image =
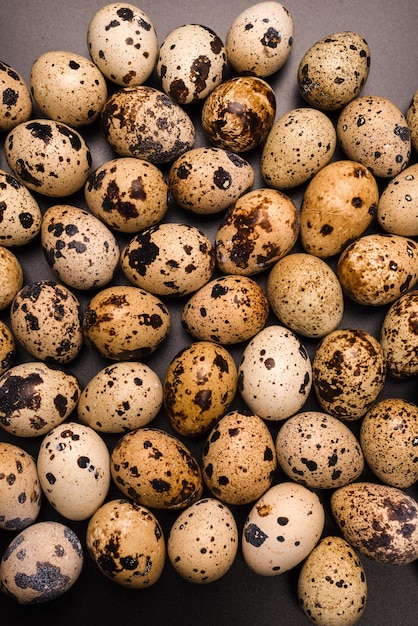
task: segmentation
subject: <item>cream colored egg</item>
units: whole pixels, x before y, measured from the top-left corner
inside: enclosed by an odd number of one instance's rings
[[[377,208],[377,217],[379,225],[387,232],[408,237],[413,237],[418,235],[418,164],[414,164],[409,166],[396,176],[390,180],[382,192],[380,196]]]
[[[0,130],[8,132],[21,123],[25,122],[30,119],[32,112],[32,101],[29,87],[19,72],[3,61],[0,61]]]
[[[6,323],[0,320],[0,376],[2,376],[13,364],[15,358],[16,350],[16,345],[14,337],[12,333]]]
[[[16,255],[7,248],[0,245],[0,311],[5,309],[10,306],[14,298],[23,285],[23,270],[20,262]]]
[[[416,348],[417,344],[417,332],[416,321],[418,314],[418,294],[415,290],[402,296],[390,306],[385,315],[380,331],[380,341],[389,373],[395,378],[400,379],[408,378],[414,376],[418,373],[418,361]]]
[[[417,153],[418,149],[418,89],[414,94],[412,98],[406,114],[406,118],[409,130],[410,130],[412,147]]]
[[[40,207],[37,201],[26,186],[21,183],[15,176],[3,170],[0,170],[0,201],[2,208],[2,217],[0,237],[0,245],[7,247],[21,246],[34,240],[40,231],[42,216]]]

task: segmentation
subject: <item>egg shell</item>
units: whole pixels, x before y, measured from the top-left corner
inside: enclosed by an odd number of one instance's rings
[[[105,78],[97,66],[92,61],[81,55],[73,52],[62,50],[52,50],[39,55],[32,65],[30,75],[30,87],[33,98],[43,115],[48,118],[65,123],[72,127],[82,127],[93,123],[99,116],[102,107],[107,98],[107,86]]]
[[[416,90],[413,95],[406,114],[406,118],[411,137],[411,141],[412,147],[415,152],[418,152],[418,90]]]
[[[67,204],[57,204],[49,207],[44,214],[41,229],[41,245],[48,264],[57,278],[71,288],[86,291],[103,287],[109,283],[115,274],[118,267],[120,254],[117,239],[106,225],[96,217],[86,210]]]
[[[411,141],[409,129],[405,117],[397,105],[389,99],[376,95],[371,95],[356,98],[344,107],[339,116],[337,124],[337,139],[347,158],[360,163],[368,168],[374,176],[385,179],[398,175],[408,164],[411,154]]]
[[[75,359],[83,346],[83,335],[81,323],[81,308],[79,300],[67,287],[54,281],[35,281],[25,285],[16,295],[11,306],[10,314],[11,328],[16,339],[27,351],[30,355],[42,361],[58,364],[65,364]]]
[[[131,286],[116,285],[101,290],[91,298],[84,313],[82,324],[84,335],[102,357],[117,361],[130,360],[139,360],[153,352],[163,343],[169,334],[171,323],[170,313],[166,305],[155,296],[147,291]]]
[[[181,322],[185,330],[191,334],[193,338],[205,341],[212,341],[227,345],[239,343],[252,337],[263,328],[267,320],[269,311],[267,298],[263,290],[256,281],[249,277],[233,275],[225,275],[211,280],[193,294],[184,307],[181,316]]]
[[[233,410],[222,417],[213,428],[205,441],[202,457],[202,473],[205,484],[213,495],[220,500],[230,505],[241,505],[253,502],[269,489],[272,483],[277,465],[277,461],[273,439],[267,426],[259,416],[243,411]]]
[[[312,368],[310,359],[306,349],[297,336],[290,330],[282,326],[273,324],[259,331],[244,348],[238,368],[238,388],[242,398],[249,409],[265,420],[276,421],[285,419],[298,412],[304,405],[309,395],[312,384]]]
[[[140,85],[149,78],[154,68],[158,54],[158,41],[154,25],[146,13],[134,4],[116,2],[104,5],[94,13],[89,22],[87,32],[87,41],[89,52],[93,61],[107,79],[118,86]]]
[[[310,622],[319,626],[354,626],[361,618],[365,610],[368,594],[368,588],[365,570],[359,557],[354,549],[345,540],[338,536],[327,536],[322,539],[312,551],[303,564],[298,577],[298,596],[299,604]]]
[[[166,547],[163,531],[159,522],[153,513],[146,508],[128,500],[122,499],[116,499],[105,503],[95,512],[89,521],[86,533],[86,543],[89,554],[102,573],[113,582],[122,586],[133,589],[149,588],[158,581],[163,571],[166,555]]]
[[[16,295],[23,285],[23,270],[19,260],[14,253],[7,248],[0,245],[0,311],[9,307]]]
[[[201,497],[203,490],[203,482],[199,464],[189,449],[181,440],[165,431],[155,428],[145,427],[125,434],[116,443],[111,454],[111,474],[114,482],[120,491],[135,502],[146,507],[161,509],[180,509],[188,507]]]
[[[402,296],[392,304],[386,313],[380,331],[380,341],[388,370],[391,376],[398,379],[404,379],[418,374],[417,343],[417,338],[418,330],[416,324],[418,313],[418,294],[415,290]]]
[[[229,208],[221,221],[215,236],[215,247],[217,266],[223,274],[233,274],[251,276],[258,274],[271,266],[290,251],[298,239],[300,222],[298,210],[291,198],[277,190],[263,188],[250,191],[239,198],[233,206]]]
[[[205,341],[197,341],[179,351],[169,363],[164,379],[163,388],[164,408],[173,428],[182,435],[187,436],[199,435],[209,430],[229,409],[237,391],[237,369],[233,358],[226,348],[213,342]]]
[[[2,217],[0,237],[0,244],[5,247],[22,246],[34,240],[40,231],[42,216],[41,210],[37,201],[26,186],[21,183],[15,176],[3,170],[0,170],[0,201],[2,208]]]
[[[353,301],[363,305],[376,306],[391,304],[414,287],[418,279],[418,251],[416,242],[412,239],[398,235],[373,233],[362,236],[348,246],[340,255],[337,267],[337,275],[345,294]]]
[[[390,180],[387,185],[381,193],[377,207],[377,219],[379,224],[384,231],[395,234],[408,237],[413,237],[418,235],[418,163],[409,166],[396,176]]]
[[[109,490],[111,478],[110,469],[110,455],[107,447],[100,435],[88,426],[70,420],[57,426],[47,433],[41,443],[38,454],[37,463],[38,475],[43,492],[51,505],[58,513],[69,520],[80,521],[88,519],[103,503]]]
[[[82,571],[84,560],[83,547],[77,534],[70,528],[64,524],[52,521],[44,521],[36,523],[21,531],[8,545],[3,555],[0,565],[0,583],[4,594],[11,600],[22,605],[36,605],[51,601],[63,595],[76,583]]]
[[[81,392],[77,407],[78,419],[100,433],[121,433],[145,426],[155,418],[161,408],[163,400],[163,393],[162,384],[156,372],[147,365],[136,361],[128,362],[121,361],[104,367],[91,378]]]
[[[0,61],[0,131],[4,131],[8,132],[21,123],[25,122],[30,119],[32,112],[32,103],[30,90],[20,73],[4,61]]]
[[[11,443],[0,442],[0,528],[11,531],[20,531],[34,523],[37,519],[40,511],[42,494],[35,461],[27,452],[20,447]]]
[[[341,487],[333,492],[330,503],[332,514],[342,534],[343,538],[362,554],[377,562],[392,565],[398,565],[410,563],[418,558],[418,527],[417,523],[418,509],[418,504],[415,499],[404,491],[395,487],[371,482],[363,481]]]
[[[225,81],[216,87],[207,97],[203,104],[201,118],[203,130],[211,144],[219,148],[239,153],[246,152],[258,146],[265,140],[273,125],[276,111],[276,99],[274,91],[270,85],[261,78],[250,76],[238,76]]]
[[[294,20],[288,9],[280,3],[268,1],[254,4],[244,10],[237,15],[228,29],[225,44],[228,60],[236,72],[247,75],[254,75],[262,78],[270,76],[279,70],[284,66],[290,55],[293,43],[294,31]]]
[[[171,527],[167,545],[167,552],[171,565],[180,576],[189,582],[200,584],[208,584],[218,580],[226,574],[233,565],[238,551],[239,539],[237,526],[231,510],[224,504],[213,498],[204,498],[194,503],[186,510],[181,512]]]
[[[242,551],[244,559],[249,568],[259,575],[264,576],[276,576],[294,568],[306,558],[315,546],[320,538],[324,528],[325,516],[322,504],[318,496],[312,491],[301,485],[291,482],[283,482],[271,487],[253,506],[249,513],[244,525],[242,535]]]
[[[262,151],[260,165],[261,174],[266,184],[277,189],[292,189],[307,182],[321,169],[328,164],[334,155],[337,143],[336,131],[332,122],[324,113],[313,108],[305,107],[294,109],[284,114],[275,122],[266,138]]]
[[[101,126],[105,139],[118,155],[124,157],[133,157],[145,160],[157,165],[171,163],[182,154],[193,147],[196,133],[194,125],[190,117],[172,98],[161,91],[152,87],[144,85],[133,87],[126,87],[115,92],[108,98],[101,112]]]
[[[76,406],[80,395],[80,387],[77,377],[70,372],[61,368],[51,366],[39,361],[30,361],[12,366],[0,379],[0,425],[6,432],[19,437],[38,437],[44,435],[67,419]]]
[[[89,210],[112,229],[124,233],[134,233],[159,223],[166,214],[168,207],[168,186],[160,169],[147,161],[132,157],[120,157],[106,162],[91,173],[84,187],[84,195]]]
[[[16,353],[16,345],[14,337],[6,323],[0,320],[0,377],[13,365]]]
[[[252,188],[255,178],[255,173],[251,164],[241,156],[230,151],[214,147],[196,147],[184,153],[171,166],[168,177],[168,183],[171,194],[178,205],[184,209],[198,215],[210,215],[220,213],[233,205],[237,199]]]

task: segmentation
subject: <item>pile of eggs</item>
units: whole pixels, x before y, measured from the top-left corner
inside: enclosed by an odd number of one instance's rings
[[[325,36],[303,55],[294,81],[305,104],[276,119],[276,96],[267,79],[284,67],[293,47],[294,25],[290,11],[275,1],[251,5],[232,22],[224,43],[207,25],[187,24],[171,31],[159,46],[153,23],[139,7],[120,3],[106,4],[93,15],[86,32],[91,59],[67,51],[48,51],[33,62],[29,88],[17,70],[0,61],[0,125],[8,170],[0,170],[0,425],[7,441],[0,443],[0,530],[14,534],[0,562],[1,591],[22,605],[49,601],[68,591],[81,573],[85,550],[103,575],[123,586],[145,589],[159,580],[167,560],[184,580],[205,585],[227,574],[240,550],[246,565],[261,576],[276,576],[299,566],[297,596],[307,619],[317,624],[354,624],[365,611],[368,591],[362,557],[396,566],[418,559],[418,502],[406,491],[417,482],[418,406],[401,398],[381,398],[387,376],[404,381],[417,375],[418,257],[418,166],[412,162],[418,147],[418,95],[411,94],[411,108],[404,114],[384,96],[361,95],[369,74],[371,52],[360,34],[345,31]],[[341,328],[346,300],[359,307],[386,307],[378,338],[361,328]],[[37,244],[53,278],[26,282],[19,254]],[[86,129],[97,128],[114,156],[94,169]],[[91,351],[103,366],[84,384],[71,370]],[[254,188],[255,172],[246,155],[258,147],[263,187]],[[189,111],[197,109],[207,145],[195,146],[196,128]],[[173,353],[161,377],[152,365],[164,349]],[[61,521],[37,521],[44,499]],[[175,322],[189,345],[178,350],[170,341]],[[175,515],[167,536],[158,515],[166,510]],[[168,219],[172,202],[185,214],[182,223]],[[242,528],[233,511],[246,506],[248,514]],[[77,537],[70,522],[85,522],[85,536]],[[291,191],[304,187],[301,207],[292,200]],[[205,221],[216,230],[214,239],[204,232]],[[28,451],[27,442],[37,442],[36,459]],[[339,532],[327,534],[327,515]],[[74,206],[73,198],[82,193],[84,207]],[[336,575],[342,583],[330,586],[328,577]]]

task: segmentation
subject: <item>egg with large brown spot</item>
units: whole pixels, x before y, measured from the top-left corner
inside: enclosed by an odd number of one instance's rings
[[[8,132],[17,125],[30,119],[32,112],[32,102],[29,88],[22,76],[18,71],[3,61],[0,61],[0,130]]]
[[[418,357],[417,353],[418,333],[418,294],[415,290],[405,294],[393,303],[386,313],[380,331],[380,341],[386,361],[389,373],[395,378],[400,379],[405,379],[414,376],[418,373]]]
[[[26,186],[14,176],[5,170],[0,170],[0,204],[2,208],[2,216],[0,238],[0,244],[5,247],[12,247],[24,245],[34,240],[39,233],[41,227],[42,217],[42,213],[38,202]]]
[[[0,376],[4,374],[13,364],[16,354],[16,345],[14,336],[9,328],[6,323],[0,320]]]

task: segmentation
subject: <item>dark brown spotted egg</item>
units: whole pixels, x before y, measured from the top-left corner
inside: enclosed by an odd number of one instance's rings
[[[19,72],[3,61],[0,61],[0,130],[8,132],[21,123],[25,122],[30,119],[32,112],[32,101],[29,87]]]
[[[380,342],[382,347],[388,370],[391,376],[398,379],[405,379],[414,376],[418,373],[417,343],[418,329],[418,292],[414,290],[409,293],[405,294],[393,303],[387,311],[383,320],[380,331]]]
[[[10,173],[0,169],[0,203],[2,208],[1,212],[2,216],[0,236],[0,243],[2,246],[9,247],[21,246],[32,241],[39,234],[42,218],[41,210],[37,201],[26,186]]]
[[[414,237],[418,235],[418,162],[407,167],[400,173],[389,181],[387,185],[383,190],[380,196],[377,208],[377,220],[382,229],[387,232],[408,237]]]
[[[13,365],[16,353],[16,345],[14,337],[12,333],[6,323],[0,320],[0,377]]]
[[[418,90],[416,90],[412,98],[406,114],[406,118],[410,132],[411,136],[411,141],[413,149],[418,153]]]
[[[16,255],[12,251],[0,245],[0,311],[1,311],[9,307],[17,293],[22,288],[23,282],[23,270],[20,262]]]

